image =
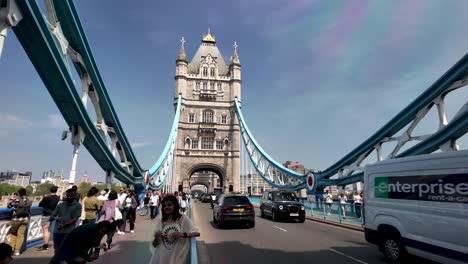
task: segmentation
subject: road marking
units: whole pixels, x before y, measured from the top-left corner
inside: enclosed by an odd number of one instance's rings
[[[329,249],[329,250],[341,255],[353,260],[359,263],[365,264],[369,264],[366,262],[364,262],[355,258],[352,257],[339,251],[333,249]]]
[[[279,227],[277,226],[272,226],[274,227],[281,230],[285,232],[287,232],[287,230]]]

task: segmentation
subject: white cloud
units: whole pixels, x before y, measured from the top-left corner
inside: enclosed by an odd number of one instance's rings
[[[48,121],[47,123],[49,127],[54,128],[66,128],[68,127],[63,117],[60,113],[55,113],[57,114],[49,114],[48,117]]]
[[[134,149],[144,147],[152,145],[154,145],[154,143],[145,141],[143,142],[139,142],[131,143],[132,148],[136,148]]]
[[[16,115],[5,113],[0,113],[0,128],[7,129],[21,129],[26,128],[32,126],[32,122],[22,118]]]

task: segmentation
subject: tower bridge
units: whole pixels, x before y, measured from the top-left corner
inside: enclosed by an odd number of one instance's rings
[[[447,95],[466,89],[468,82],[468,54],[464,56],[426,90],[362,143],[327,168],[298,172],[291,170],[273,159],[256,140],[243,113],[249,111],[248,105],[242,108],[241,85],[241,65],[238,52],[238,45],[234,42],[231,59],[227,61],[222,56],[215,37],[210,31],[204,36],[194,56],[189,61],[185,49],[186,40],[182,38],[176,61],[175,81],[174,102],[175,113],[168,139],[159,157],[152,166],[144,167],[140,164],[121,125],[104,81],[96,64],[92,50],[74,3],[70,0],[47,0],[44,12],[35,0],[0,0],[0,56],[7,37],[6,31],[13,31],[44,84],[44,85],[70,129],[73,154],[70,182],[74,182],[77,155],[80,147],[85,147],[100,166],[108,186],[115,179],[132,186],[139,194],[151,189],[171,193],[178,190],[188,192],[192,186],[203,186],[208,192],[219,186],[226,192],[238,192],[241,188],[240,175],[255,175],[273,188],[296,191],[307,189],[309,194],[320,196],[326,186],[343,186],[362,181],[364,166],[373,162],[439,152],[453,152],[465,149],[457,143],[468,131],[468,102],[462,100],[455,115],[448,117],[445,111]],[[244,247],[245,252],[256,253],[263,251],[262,246],[273,241],[282,242],[272,246],[272,251],[265,250],[263,256],[274,256],[284,248],[293,252],[300,249],[305,251],[304,255],[310,256],[308,247],[315,241],[301,239],[326,233],[341,244],[343,233],[311,225],[306,228],[284,224],[272,225],[260,218],[262,231],[253,236],[231,233],[240,240],[258,239],[249,242],[257,248]],[[239,248],[245,245],[233,245],[210,239],[226,234],[210,229],[208,217],[212,213],[209,208],[195,205],[199,225],[208,235],[202,239],[215,244],[221,243],[219,248]],[[319,218],[330,219],[329,215],[336,215],[332,220],[341,224],[346,221],[360,228],[362,217],[343,219],[341,205],[337,206],[327,214],[318,205],[307,201],[305,205],[312,219],[318,212]],[[35,217],[30,226],[30,239],[26,245],[31,246],[41,238],[40,217]],[[437,126],[436,130],[424,135],[414,133],[422,120],[427,120]],[[314,259],[329,260],[329,252],[323,253],[317,245]],[[347,238],[361,245],[364,239],[346,233]],[[8,226],[2,225],[1,237],[3,241],[7,240]],[[87,108],[94,108],[96,123],[89,116]],[[341,252],[339,247],[333,251],[343,257],[350,255]],[[73,81],[73,75],[79,76],[78,84]],[[281,255],[286,262],[291,259],[286,255]],[[253,203],[259,203],[255,198],[251,198]],[[151,227],[145,224],[146,232]],[[429,115],[430,110],[436,114]],[[256,241],[262,241],[260,246]]]
[[[176,62],[175,94],[181,96],[182,107],[178,127],[177,142],[184,143],[177,146],[175,161],[177,179],[173,188],[189,192],[189,182],[202,184],[209,186],[208,179],[203,180],[199,177],[192,177],[196,172],[209,171],[217,175],[220,184],[226,192],[239,190],[240,161],[239,126],[235,113],[234,98],[241,98],[241,67],[237,51],[237,47],[235,43],[232,59],[227,65],[216,44],[216,38],[209,32],[203,38],[199,47],[191,61],[187,61],[184,45],[186,41],[182,38],[181,45]]]

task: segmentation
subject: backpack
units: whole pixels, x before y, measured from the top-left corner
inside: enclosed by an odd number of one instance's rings
[[[28,216],[30,213],[30,208],[32,205],[32,201],[31,201],[25,197],[26,198],[20,198],[18,203],[16,207],[16,216]]]

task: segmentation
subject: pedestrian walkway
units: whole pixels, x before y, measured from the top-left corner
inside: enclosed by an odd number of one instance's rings
[[[127,233],[124,235],[115,235],[113,239],[113,248],[106,252],[101,249],[100,258],[92,262],[96,264],[113,263],[148,263],[151,257],[149,249],[149,243],[156,221],[148,220],[148,216],[141,216],[137,215],[137,219],[135,225],[135,233]],[[14,257],[14,264],[48,264],[53,255],[53,245],[47,252],[39,252],[35,251],[35,248],[31,248],[24,252],[22,255]],[[102,241],[105,242],[105,235]]]

